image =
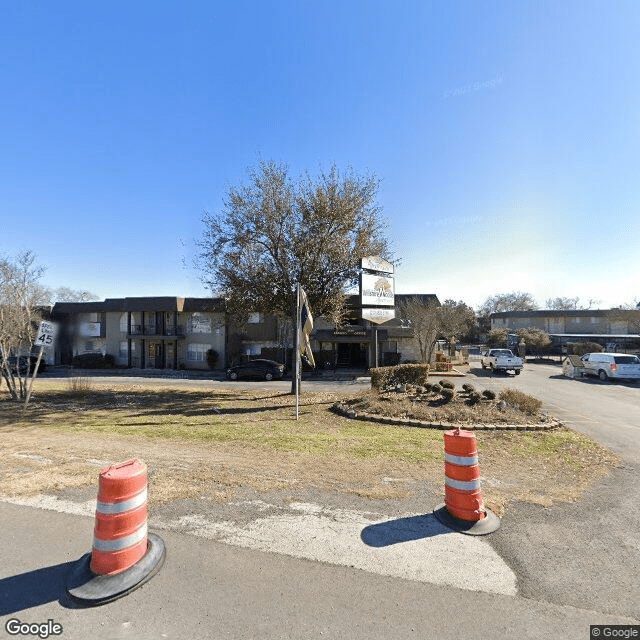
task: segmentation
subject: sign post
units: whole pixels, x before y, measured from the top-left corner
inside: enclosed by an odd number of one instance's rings
[[[54,343],[57,330],[57,326],[55,323],[47,321],[41,321],[35,342],[40,348],[36,364],[30,382],[24,406],[24,410],[27,407],[32,391],[33,384],[38,372],[39,367],[45,347],[52,346]]]
[[[362,271],[360,282],[361,317],[373,323],[371,334],[371,352],[374,362],[374,367],[378,367],[379,361],[378,325],[395,318],[394,299],[394,265],[378,256],[370,256],[362,259],[361,264]]]

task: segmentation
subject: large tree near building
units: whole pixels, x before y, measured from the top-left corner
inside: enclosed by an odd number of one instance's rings
[[[516,332],[522,342],[524,342],[525,346],[531,350],[535,351],[536,357],[541,358],[546,349],[551,346],[552,342],[548,333],[541,329],[534,327],[528,327],[530,328],[520,329]]]
[[[555,298],[551,298],[546,300],[545,305],[546,309],[553,310],[577,310],[579,307],[579,297],[572,298],[564,297],[557,297]]]
[[[640,334],[640,302],[636,300],[632,303],[627,303],[611,309],[607,312],[607,316],[610,322],[623,323],[627,323],[629,333]]]
[[[441,305],[434,297],[416,295],[402,299],[397,306],[397,316],[411,327],[420,352],[421,361],[427,363],[431,361],[435,345],[438,339],[445,339],[451,344],[455,344],[456,339],[468,332],[475,322],[475,314],[471,308],[462,301],[447,300]]]
[[[28,390],[27,385],[30,367],[29,358],[36,336],[38,325],[41,319],[41,307],[49,301],[49,292],[41,285],[39,281],[44,272],[44,268],[36,264],[36,255],[30,251],[23,251],[13,258],[0,258],[0,366],[1,374],[8,387],[12,400],[25,400]]]
[[[539,309],[532,295],[526,292],[515,292],[497,294],[493,296],[489,296],[481,306],[478,311],[479,316],[486,317],[493,313],[512,311],[529,311]]]
[[[452,355],[455,349],[455,344],[460,337],[468,333],[473,326],[476,320],[476,315],[472,308],[461,301],[456,301],[448,299],[438,308],[437,313],[439,320],[439,328],[440,336],[449,342]]]
[[[397,316],[412,329],[414,338],[419,348],[420,358],[423,363],[429,363],[432,357],[434,348],[439,335],[439,322],[438,309],[440,305],[437,300],[431,297],[419,296],[417,295],[401,299],[397,304],[396,309]]]
[[[249,183],[230,187],[220,212],[203,216],[204,231],[199,243],[200,248],[199,265],[203,272],[203,281],[214,293],[225,296],[229,312],[241,317],[255,311],[291,318],[295,302],[295,284],[300,283],[306,293],[313,316],[322,315],[334,321],[340,321],[346,291],[357,284],[361,257],[380,255],[388,260],[392,259],[380,207],[376,201],[379,183],[375,176],[360,175],[351,169],[342,174],[335,166],[313,179],[308,173],[297,179],[291,177],[285,164],[263,161],[248,171]]]

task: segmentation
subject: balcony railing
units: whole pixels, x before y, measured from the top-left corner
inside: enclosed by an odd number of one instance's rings
[[[175,336],[185,336],[185,327],[182,325],[174,326],[176,325],[165,325],[163,333],[157,325],[147,325],[131,324],[129,335],[134,336],[154,335]]]

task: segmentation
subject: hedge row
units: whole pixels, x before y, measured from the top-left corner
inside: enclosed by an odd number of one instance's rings
[[[370,368],[372,388],[379,389],[385,386],[391,385],[404,384],[423,385],[427,383],[429,368],[429,364],[403,364],[394,366]]]

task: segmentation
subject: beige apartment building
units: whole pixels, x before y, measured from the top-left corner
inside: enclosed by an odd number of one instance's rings
[[[52,316],[61,326],[56,348],[55,360],[56,364],[71,364],[73,356],[91,353],[111,354],[117,366],[154,369],[209,369],[207,354],[211,349],[219,354],[218,366],[224,365],[226,334],[225,316],[223,300],[208,298],[146,297],[137,298],[107,299],[102,302],[72,303],[59,303],[54,306]]]
[[[490,317],[491,329],[507,329],[514,332],[519,329],[538,328],[548,333],[556,345],[560,346],[572,341],[587,340],[597,342],[606,348],[620,348],[624,347],[633,348],[640,345],[640,336],[635,331],[633,322],[609,310],[551,310],[517,311],[493,313]]]
[[[241,325],[231,320],[225,312],[224,300],[217,298],[142,297],[110,299],[101,302],[59,303],[54,306],[51,316],[61,325],[54,353],[47,358],[50,364],[71,364],[74,356],[86,354],[113,355],[115,366],[126,368],[157,369],[210,369],[207,354],[212,350],[219,354],[215,368],[221,368],[245,359],[263,357],[289,363],[292,342],[291,323],[260,313],[251,314]],[[311,346],[319,368],[340,367],[369,368],[377,360],[380,365],[421,359],[411,328],[400,317],[377,327],[358,315],[358,296],[349,296],[346,325],[337,327],[321,318],[315,318],[315,327],[311,337]],[[434,294],[424,294],[419,297],[440,303]],[[396,295],[398,301],[406,296]]]

